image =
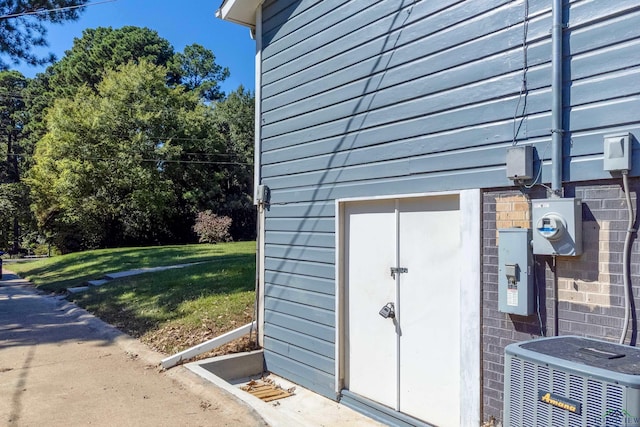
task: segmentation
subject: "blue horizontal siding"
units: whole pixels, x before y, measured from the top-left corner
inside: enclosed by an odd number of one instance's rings
[[[312,307],[304,304],[300,304],[293,302],[270,297],[265,297],[265,310],[286,314],[303,319],[319,323],[320,324],[332,327],[335,326],[335,312],[332,310],[328,310],[316,307]]]
[[[509,97],[501,99],[490,98],[466,106],[464,98],[457,100],[462,105],[443,107],[438,105],[435,99],[413,99],[394,106],[390,106],[325,123],[320,123],[310,126],[311,123],[301,120],[297,128],[293,122],[285,125],[291,128],[288,134],[279,134],[264,140],[265,150],[314,141],[324,138],[335,137],[340,138],[340,149],[350,149],[349,140],[354,139],[363,140],[361,134],[368,130],[376,131],[408,126],[413,128],[410,135],[422,135],[455,130],[500,121],[513,119],[518,101],[518,93],[505,87],[501,92],[507,89]],[[537,113],[549,111],[550,89],[529,94],[527,101],[528,112]],[[283,124],[279,131],[286,129]],[[425,111],[433,114],[425,115]],[[490,97],[492,93],[485,93]]]
[[[504,167],[487,167],[469,171],[458,171],[439,174],[424,174],[420,176],[408,176],[369,180],[365,182],[351,182],[331,185],[326,184],[319,188],[311,186],[296,188],[281,189],[276,192],[272,193],[272,203],[288,203],[294,200],[332,200],[351,197],[373,197],[385,195],[405,194],[436,191],[478,188],[493,186],[507,186],[513,183],[506,178],[506,173]]]
[[[267,271],[265,274],[265,282],[271,285],[278,285],[321,293],[328,295],[335,295],[335,283],[333,279],[322,278],[306,276],[291,274],[279,271]]]
[[[334,382],[334,376],[326,373],[311,366],[300,363],[290,358],[266,349],[264,353],[266,369],[271,372],[277,374],[330,399],[335,400],[337,399]]]
[[[637,66],[637,61],[634,57],[640,48],[640,38],[598,49],[597,49],[578,54],[573,54],[570,59],[569,65],[570,75],[573,81],[627,68]],[[640,30],[638,36],[640,37]]]
[[[274,345],[268,348],[273,351],[276,345],[282,349],[284,344],[291,346],[284,351],[279,351],[280,354],[290,353],[293,347],[299,355],[295,360],[318,368],[328,373],[334,373],[334,362],[335,348],[332,342],[321,340],[306,333],[297,332],[289,328],[268,324],[265,328],[264,333]],[[295,342],[295,345],[290,345],[291,342]]]
[[[592,130],[580,131],[573,132],[571,137],[572,143],[570,151],[571,153],[571,157],[579,157],[592,155],[602,148],[603,142],[603,132],[599,129]],[[607,129],[608,132],[613,133],[629,132],[635,135],[640,135],[640,123],[630,126],[626,125],[622,125],[619,127],[611,127]],[[632,145],[633,150],[640,150],[640,146]],[[632,156],[632,162],[636,158],[635,153]]]
[[[526,38],[526,92],[521,94],[524,62],[523,41],[525,2],[502,0],[458,1],[454,0],[341,2],[334,0],[278,0],[263,5],[262,122],[261,178],[271,189],[271,205],[266,214],[265,307],[265,360],[269,369],[333,399],[335,320],[335,199],[512,186],[505,173],[506,149],[515,141],[536,147],[535,173],[540,172],[540,182],[549,183],[551,176],[551,39],[551,3],[547,0],[527,0],[529,15]],[[602,136],[623,130],[640,137],[640,7],[638,1],[569,0],[565,5],[568,24],[565,30],[564,89],[565,136],[563,149],[564,181],[573,181],[611,178],[602,168]],[[632,175],[640,175],[640,148],[634,147]],[[515,137],[514,125],[520,126]]]
[[[333,311],[335,307],[335,299],[332,295],[285,286],[281,286],[270,284],[270,286],[266,288],[265,293],[266,296],[299,304],[322,308],[329,311]]]
[[[419,18],[406,24],[401,31],[390,29],[382,24],[376,23],[361,31],[367,35],[359,38],[353,34],[348,35],[348,40],[344,43],[336,43],[324,50],[326,56],[320,57],[309,52],[295,51],[304,55],[297,61],[284,61],[287,65],[286,69],[273,74],[280,80],[273,83],[269,82],[269,72],[265,72],[265,100],[269,100],[272,96],[282,92],[301,89],[303,93],[308,85],[307,75],[322,79],[327,73],[326,68],[324,72],[320,68],[328,66],[338,79],[334,82],[328,81],[320,81],[323,87],[333,88],[349,81],[371,76],[375,78],[376,74],[416,60],[423,60],[445,48],[465,43],[471,43],[477,39],[490,34],[493,38],[502,31],[517,23],[519,14],[513,13],[514,5],[486,14],[483,24],[489,27],[489,32],[476,25],[462,25],[458,28],[431,29],[431,34],[421,34],[416,38],[416,32],[430,31],[430,18],[419,21],[420,9],[432,6],[424,1],[422,6],[413,8],[410,18]],[[499,36],[508,38],[511,34],[511,43],[501,47],[505,49],[521,43],[521,30],[519,38],[513,33]],[[492,55],[500,50],[481,48],[481,43],[477,43],[481,53]],[[473,57],[480,58],[470,50],[457,60]],[[353,75],[350,79],[345,71],[353,69]],[[304,76],[297,72],[297,68],[304,69]],[[435,66],[425,63],[428,69]],[[391,16],[387,20],[393,20],[396,16]],[[376,9],[370,8],[370,12],[374,13]],[[295,62],[301,62],[298,68]]]
[[[335,266],[324,263],[291,260],[282,258],[272,258],[267,255],[265,262],[265,269],[270,270],[287,273],[298,274],[313,277],[330,279],[334,279],[335,274],[334,267]]]
[[[335,222],[333,218],[328,218],[324,217],[318,218],[311,217],[303,218],[273,218],[269,217],[269,220],[265,227],[265,231],[286,231],[309,232],[319,232],[330,233],[334,232],[335,226]]]
[[[335,213],[335,204],[330,202],[318,202],[316,203],[300,203],[284,205],[274,205],[270,206],[268,214],[270,218],[288,218],[311,217],[333,217]]]
[[[390,147],[383,146],[370,149],[363,153],[356,151],[347,151],[343,153],[316,157],[289,163],[285,162],[264,167],[265,182],[275,189],[326,183],[331,183],[334,187],[337,183],[370,179],[405,176],[420,173],[433,173],[491,166],[504,164],[506,145],[451,151],[443,154],[423,155],[416,150],[426,151],[424,143],[412,145],[403,140],[398,150],[389,152]],[[569,97],[576,102],[577,106],[567,110],[571,118],[570,124],[573,131],[577,132],[593,129],[605,129],[620,123],[633,123],[638,121],[638,93],[640,85],[633,83],[640,80],[640,69],[632,69],[595,80],[576,84],[571,90]],[[528,119],[526,124],[528,135],[532,138],[549,133],[549,114]],[[598,98],[591,89],[601,86],[613,86],[616,82],[621,82],[620,86],[609,91],[612,100],[595,102]],[[281,170],[288,172],[286,177],[269,179],[271,175],[277,174]],[[513,123],[503,123],[505,131],[513,128]],[[619,96],[626,89],[627,93],[636,91],[636,95]],[[404,159],[390,160],[395,155],[405,155]],[[594,148],[596,153],[602,153],[602,144]],[[375,166],[377,162],[385,165],[381,168]],[[406,151],[415,150],[408,157]],[[600,177],[607,178],[603,171]],[[346,167],[351,163],[355,167]],[[318,197],[313,200],[323,200]],[[316,173],[305,173],[311,171]]]
[[[335,260],[335,251],[330,248],[321,248],[301,246],[277,245],[267,244],[265,251],[271,256],[275,258],[282,258],[292,260],[318,262],[330,264],[333,264]]]
[[[333,247],[335,242],[335,235],[332,233],[302,233],[297,231],[281,232],[269,231],[271,232],[266,232],[265,241],[267,244],[300,245],[306,245],[314,247]]]
[[[335,343],[335,332],[333,328],[286,314],[271,311],[265,312],[265,322],[270,325],[276,325],[299,333],[308,335],[330,343]]]
[[[277,354],[287,358],[288,360],[312,367],[316,370],[332,376],[335,370],[335,363],[330,359],[323,357],[315,352],[306,350],[280,341],[269,336],[265,335],[264,347],[265,351]]]

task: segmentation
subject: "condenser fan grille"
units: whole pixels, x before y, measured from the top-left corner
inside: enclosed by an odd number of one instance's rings
[[[623,387],[613,384],[608,384],[602,381],[592,380],[528,361],[512,357],[510,361],[511,377],[507,379],[510,383],[510,398],[508,403],[510,410],[510,422],[512,426],[534,427],[545,425],[556,427],[567,427],[598,426],[607,425],[607,421],[614,421],[603,418],[607,411],[623,410]],[[581,414],[572,413],[540,401],[539,396],[539,391],[544,391],[567,397],[581,404]]]

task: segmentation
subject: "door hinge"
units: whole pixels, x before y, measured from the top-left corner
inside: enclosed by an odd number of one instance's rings
[[[395,279],[396,278],[396,274],[408,273],[408,268],[400,267],[391,267],[390,270],[391,277]]]

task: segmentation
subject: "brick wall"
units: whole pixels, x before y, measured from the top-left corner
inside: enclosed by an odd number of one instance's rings
[[[621,179],[608,181],[565,185],[565,196],[580,198],[583,202],[583,254],[579,257],[557,257],[554,276],[554,259],[549,256],[536,256],[534,264],[536,298],[540,303],[536,314],[527,317],[498,313],[498,251],[497,229],[515,226],[530,227],[530,200],[546,197],[544,190],[539,188],[526,194],[518,190],[488,191],[483,194],[483,305],[482,309],[483,385],[483,418],[502,420],[504,363],[505,345],[546,335],[577,335],[617,341],[621,333],[624,314],[623,299],[623,248],[627,225],[627,211]],[[634,232],[631,262],[631,277],[634,297],[640,297],[640,249]],[[637,212],[636,194],[640,187],[640,179],[630,179],[633,210]],[[632,321],[626,340],[636,339]]]

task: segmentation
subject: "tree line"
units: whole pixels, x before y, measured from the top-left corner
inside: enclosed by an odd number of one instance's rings
[[[0,63],[0,113],[0,152],[6,160],[0,164],[0,247],[15,251],[28,245],[51,244],[63,252],[103,247],[197,242],[194,226],[198,214],[207,211],[231,218],[230,235],[235,240],[255,238],[255,214],[252,201],[254,112],[254,95],[242,87],[229,94],[223,93],[219,84],[229,76],[229,70],[217,64],[213,52],[195,43],[178,52],[153,30],[137,27],[86,29],[66,55],[32,80]]]

